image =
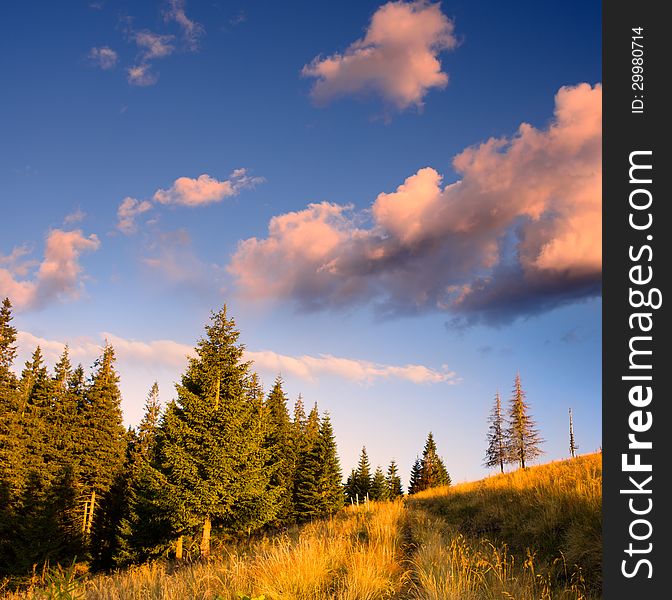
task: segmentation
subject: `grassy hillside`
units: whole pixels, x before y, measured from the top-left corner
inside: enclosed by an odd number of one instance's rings
[[[210,561],[179,564],[155,562],[108,575],[77,577],[74,571],[48,573],[35,579],[35,587],[22,594],[8,594],[6,598],[83,598],[95,600],[179,599],[237,600],[244,597],[271,600],[373,600],[382,599],[453,600],[582,600],[600,597],[601,517],[601,454],[595,454],[491,477],[477,482],[422,492],[400,503],[374,503],[347,508],[328,522],[317,522],[280,536],[226,546]]]
[[[601,592],[601,510],[602,456],[598,453],[560,462],[556,462],[491,477],[480,481],[426,491],[407,499],[409,517],[412,527],[431,533],[427,540],[416,534],[420,547],[417,569],[424,578],[444,580],[442,592],[421,597],[441,599],[452,598],[564,598],[599,597]],[[453,595],[449,587],[455,583],[457,575],[474,579],[468,587],[487,587],[494,593]],[[459,574],[446,565],[463,565]],[[482,576],[490,583],[482,586],[476,580]],[[513,586],[499,584],[510,579]],[[446,573],[451,570],[452,579]]]

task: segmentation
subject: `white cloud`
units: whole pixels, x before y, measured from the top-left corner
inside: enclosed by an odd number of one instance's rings
[[[149,200],[140,201],[131,197],[125,197],[119,205],[117,212],[118,221],[117,228],[125,234],[131,234],[137,231],[137,227],[136,218],[140,215],[152,209],[152,204]]]
[[[325,58],[318,56],[301,70],[304,76],[317,78],[310,93],[315,101],[323,104],[342,96],[350,95],[375,94],[398,109],[403,109],[412,105],[421,106],[425,96],[431,88],[445,88],[448,82],[448,76],[442,69],[438,56],[442,50],[454,48],[457,42],[453,34],[453,23],[440,11],[440,5],[419,0],[414,2],[389,2],[378,9],[373,16],[364,38],[351,44],[343,54],[334,54]]]

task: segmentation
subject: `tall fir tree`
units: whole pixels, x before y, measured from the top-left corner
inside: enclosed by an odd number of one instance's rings
[[[421,487],[420,486],[421,482],[422,470],[422,462],[420,458],[416,457],[410,473],[410,479],[408,489],[408,494],[411,495],[421,491]]]
[[[355,501],[362,502],[366,500],[369,496],[372,481],[371,468],[367,452],[364,446],[361,451],[356,470],[353,485],[353,492]]]
[[[508,462],[517,463],[524,469],[529,462],[543,453],[540,447],[543,442],[539,434],[535,423],[529,413],[529,406],[526,400],[526,395],[522,388],[519,372],[516,376],[509,409],[507,434],[508,448]]]
[[[444,463],[438,454],[436,444],[434,440],[432,432],[429,432],[422,455],[420,477],[418,487],[418,491],[451,484],[451,480]]]
[[[110,537],[114,529],[112,521],[117,509],[117,497],[109,493],[120,478],[126,455],[127,433],[122,423],[121,400],[118,375],[115,369],[115,353],[111,345],[106,344],[102,354],[94,363],[94,371],[85,390],[84,403],[82,407],[82,450],[80,469],[83,488],[82,515],[82,531],[84,540],[96,564],[100,564],[110,552]]]
[[[371,481],[371,485],[369,493],[370,499],[374,501],[384,501],[389,499],[389,492],[386,479],[381,467],[379,465],[375,471]]]
[[[22,461],[22,453],[20,447],[20,437],[18,383],[12,368],[17,354],[16,342],[17,330],[12,324],[12,306],[9,298],[4,298],[0,310],[0,577],[10,574],[11,565],[15,564],[17,556],[13,542],[16,534],[16,520],[20,494],[23,482],[22,470],[19,465]]]
[[[320,423],[317,437],[312,445],[300,459],[296,477],[296,517],[298,522],[304,522],[317,518],[323,518],[335,513],[343,506],[342,479],[340,464],[338,457],[334,435],[329,415],[325,414]]]
[[[264,407],[266,420],[264,446],[267,452],[267,463],[270,474],[269,487],[278,494],[278,505],[275,520],[277,525],[285,525],[290,523],[294,514],[292,495],[296,466],[295,447],[293,437],[293,430],[287,407],[287,399],[282,387],[282,378],[278,375],[266,401]]]
[[[386,482],[388,493],[388,497],[391,501],[403,496],[403,488],[397,465],[393,459],[388,466],[386,477]]]
[[[504,418],[502,414],[501,399],[498,391],[495,396],[495,402],[489,417],[489,429],[487,435],[487,439],[488,445],[484,462],[484,466],[491,468],[499,467],[502,474],[504,471],[504,465],[507,461],[507,451],[508,445],[506,437]]]
[[[13,317],[12,312],[12,305],[10,299],[5,297],[0,308],[0,402],[4,400],[7,390],[13,390],[16,386],[16,378],[12,370],[12,367],[17,355],[16,338],[17,340],[17,330],[12,324]]]
[[[208,557],[210,551],[211,530],[213,523],[231,531],[249,531],[262,526],[274,517],[277,510],[277,494],[268,493],[269,475],[262,450],[263,434],[256,426],[257,416],[249,399],[249,363],[243,361],[244,347],[238,341],[240,334],[224,308],[212,316],[211,324],[206,327],[206,337],[199,340],[196,347],[196,357],[191,358],[180,385],[176,385],[178,398],[167,407],[163,421],[158,446],[162,468],[183,513],[182,529],[197,526],[201,529],[200,555]]]

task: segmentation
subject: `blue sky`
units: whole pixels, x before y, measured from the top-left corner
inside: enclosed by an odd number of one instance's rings
[[[396,458],[406,476],[430,429],[455,481],[481,477],[487,416],[497,389],[507,399],[517,370],[545,440],[546,460],[567,456],[567,410],[571,405],[581,452],[601,447],[601,339],[599,194],[601,69],[600,3],[475,2],[412,3],[157,2],[23,2],[7,7],[0,37],[3,52],[0,127],[0,196],[4,208],[0,252],[0,293],[14,302],[23,361],[39,342],[51,360],[65,341],[88,367],[106,336],[118,350],[126,422],[137,423],[148,388],[158,378],[163,401],[169,400],[184,364],[181,357],[200,335],[209,313],[226,302],[267,388],[281,370],[291,404],[299,392],[332,415],[344,471],[349,471],[364,443],[375,466]]]

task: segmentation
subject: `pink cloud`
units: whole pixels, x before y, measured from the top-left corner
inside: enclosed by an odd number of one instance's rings
[[[88,57],[92,64],[104,70],[108,70],[114,68],[116,65],[118,57],[117,53],[112,49],[106,46],[101,47],[94,47],[90,49]]]
[[[158,81],[159,77],[158,74],[152,71],[151,64],[146,63],[142,63],[137,65],[132,66],[127,69],[127,79],[129,84],[141,87],[145,87],[155,85]]]
[[[130,197],[124,198],[118,207],[117,214],[118,220],[116,228],[126,234],[137,232],[137,217],[151,210],[156,204],[194,207],[217,203],[228,197],[237,196],[243,189],[249,189],[264,181],[263,178],[250,176],[244,168],[234,169],[227,180],[221,181],[207,174],[203,174],[196,178],[180,177],[167,189],[159,189],[155,192],[150,200],[140,200]]]
[[[120,204],[117,211],[117,215],[118,219],[117,228],[124,233],[129,234],[134,233],[137,229],[136,217],[152,209],[152,203],[146,200],[142,201],[127,196]]]
[[[443,72],[438,56],[442,50],[454,48],[457,42],[453,34],[453,23],[441,12],[439,4],[432,4],[422,0],[412,2],[389,2],[378,9],[373,16],[364,38],[351,44],[343,54],[334,54],[325,58],[317,57],[301,71],[304,76],[317,78],[310,93],[315,101],[322,104],[342,96],[374,93],[398,109],[403,109],[412,105],[421,106],[425,96],[431,88],[445,88],[448,82],[448,75]]]
[[[172,35],[154,33],[150,31],[145,30],[134,33],[133,38],[135,42],[141,50],[143,62],[153,59],[166,57],[173,53],[175,49],[173,44],[174,36]]]
[[[164,18],[166,22],[175,22],[180,27],[185,44],[187,49],[191,51],[196,51],[199,46],[200,37],[205,33],[204,27],[187,16],[185,10],[185,0],[168,0],[168,8],[164,13]]]
[[[581,85],[561,88],[556,96],[555,119],[543,130],[523,123],[513,137],[488,140],[457,155],[452,163],[462,178],[445,186],[438,171],[427,166],[406,179],[395,191],[378,195],[368,212],[356,213],[349,207],[326,203],[309,205],[307,209],[273,217],[265,239],[250,238],[241,242],[227,269],[235,276],[240,291],[248,298],[292,299],[305,308],[325,308],[375,300],[384,311],[401,312],[444,309],[468,320],[481,319],[496,321],[536,312],[599,293],[601,274],[601,85]],[[370,214],[370,226],[362,227]]]
[[[268,350],[256,351],[247,350],[243,359],[254,362],[253,369],[274,377],[278,373],[308,381],[315,381],[321,377],[335,377],[368,385],[380,380],[402,380],[417,384],[456,384],[461,381],[455,372],[449,370],[445,365],[439,370],[422,365],[412,364],[398,366],[357,359],[333,356],[329,354],[292,356]],[[112,345],[120,364],[130,364],[156,370],[169,369],[181,370],[186,367],[188,358],[195,356],[194,348],[189,345],[166,339],[144,341],[125,338],[109,332],[101,332],[97,340],[85,337],[68,340],[69,353],[73,360],[91,363],[99,356],[106,342]],[[18,334],[18,344],[23,354],[27,356],[39,344],[49,362],[55,362],[63,351],[66,342],[43,338],[21,330]]]
[[[88,251],[95,251],[101,245],[96,235],[92,234],[87,237],[80,230],[68,231],[53,229],[49,233],[46,239],[43,261],[17,262],[17,258],[25,253],[22,249],[17,257],[17,248],[9,255],[15,259],[9,261],[5,256],[4,267],[0,265],[0,296],[8,296],[16,307],[20,309],[39,308],[54,300],[78,299],[83,291],[82,275],[83,271],[79,261],[81,254]]]

